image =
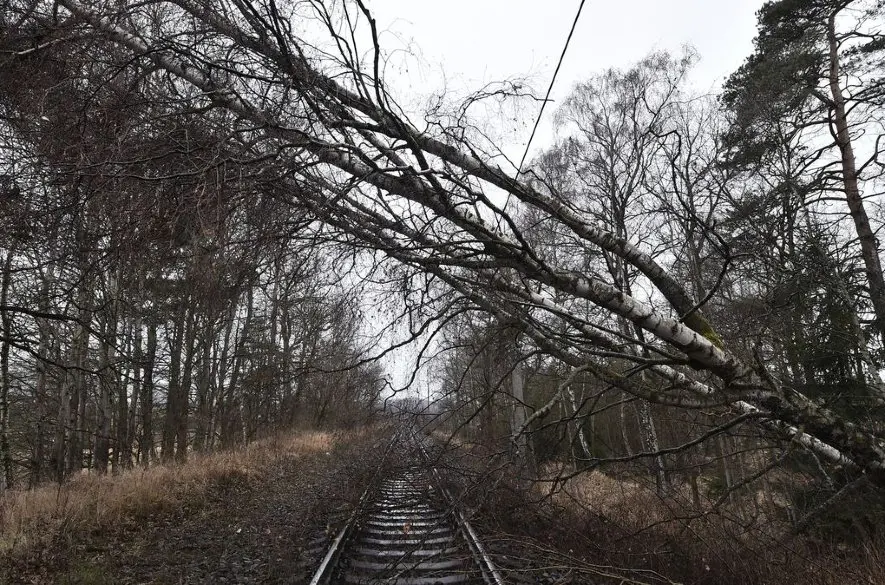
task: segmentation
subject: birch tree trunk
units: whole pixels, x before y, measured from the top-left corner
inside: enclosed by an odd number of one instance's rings
[[[183,300],[176,312],[175,318],[172,324],[172,335],[169,341],[170,362],[168,374],[166,409],[163,425],[161,452],[161,457],[164,462],[168,462],[174,459],[177,430],[179,418],[181,388],[182,384],[181,370],[182,366],[182,352],[185,339],[188,335],[188,312]]]
[[[186,461],[189,441],[189,418],[190,400],[196,349],[195,345],[198,321],[196,309],[190,304],[188,311],[189,315],[185,338],[183,370],[177,398],[176,418],[173,422],[176,442],[175,459],[180,462]]]
[[[89,326],[92,320],[92,314],[89,307],[92,300],[91,279],[88,275],[89,268],[84,249],[80,251],[80,281],[77,294],[78,320],[71,346],[69,365],[66,375],[69,404],[66,411],[67,417],[66,422],[69,434],[64,475],[80,470],[84,464],[83,450],[89,431],[85,428],[88,393],[86,374],[90,335]],[[85,234],[81,234],[78,238],[85,238]]]
[[[583,452],[585,457],[589,459],[593,457],[592,447],[586,437],[583,423],[578,417],[580,405],[573,390],[571,385],[568,386],[567,392],[572,408],[572,415],[575,419],[576,433]],[[582,390],[581,396],[582,400],[584,392]],[[592,413],[590,417],[592,427]],[[582,387],[584,383],[582,379]]]
[[[516,364],[511,373],[511,414],[510,418],[511,440],[511,458],[519,467],[534,476],[534,464],[529,441],[529,430],[524,428],[527,417],[525,403],[525,378],[522,364]]]
[[[111,275],[106,284],[111,300],[110,310],[105,319],[106,324],[102,332],[103,338],[101,342],[101,357],[99,365],[99,398],[96,419],[93,466],[95,470],[101,473],[107,473],[110,453],[112,410],[112,397],[116,395],[114,384],[116,376],[113,364],[115,357],[115,345],[117,336],[119,305],[119,269],[116,274]]]
[[[15,482],[13,472],[11,446],[9,438],[9,396],[11,385],[11,381],[9,368],[10,344],[12,337],[12,319],[10,313],[5,308],[8,304],[8,299],[12,276],[11,272],[14,254],[10,248],[6,254],[3,264],[2,283],[0,283],[0,306],[4,307],[0,313],[0,319],[2,319],[2,342],[0,342],[0,492],[13,487]]]
[[[29,483],[29,487],[34,487],[42,482],[46,462],[45,457],[44,446],[48,432],[50,416],[48,410],[50,402],[48,395],[48,367],[47,362],[50,358],[50,352],[53,345],[48,326],[44,318],[35,319],[39,338],[35,364],[36,374],[35,397],[37,401],[37,419],[34,431],[34,449]],[[38,307],[43,314],[49,313],[49,293],[53,270],[51,266],[45,271],[40,271],[40,286],[38,296]]]

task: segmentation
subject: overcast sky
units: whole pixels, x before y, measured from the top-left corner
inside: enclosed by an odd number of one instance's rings
[[[384,79],[392,86],[397,101],[416,114],[426,96],[445,90],[451,98],[463,97],[491,82],[526,77],[541,96],[548,86],[580,0],[452,0],[432,2],[425,0],[370,0],[369,4],[381,33],[381,45],[392,58]],[[550,142],[552,134],[549,123],[556,106],[576,82],[608,67],[627,67],[654,50],[666,50],[678,54],[687,43],[693,46],[701,58],[690,80],[701,91],[715,91],[727,75],[736,69],[750,52],[755,31],[755,14],[763,0],[587,0],[551,97],[555,102],[545,110],[544,121],[532,147],[533,154]],[[500,129],[503,151],[513,159],[520,157],[539,106],[532,104],[530,110],[523,112],[525,120],[501,130],[511,119],[505,116],[488,119],[488,127]],[[410,360],[392,354],[386,364],[398,385],[405,382],[413,352],[404,349]],[[421,372],[417,390],[423,395],[431,375]]]
[[[580,0],[453,0],[431,2],[427,0],[372,0],[369,5],[378,23],[382,45],[389,51],[400,47],[417,55],[407,72],[399,71],[398,97],[425,95],[446,88],[456,95],[465,95],[489,82],[527,75],[538,92],[546,90]],[[701,58],[692,77],[693,83],[701,90],[715,90],[727,75],[738,67],[751,50],[755,29],[755,12],[764,3],[760,0],[587,0],[553,92],[554,105],[560,101],[577,81],[608,67],[626,67],[658,48],[678,53],[685,44],[693,44]],[[539,147],[549,140],[549,127],[540,134]],[[554,108],[548,107],[544,118],[548,121]],[[514,140],[524,142],[529,137]]]

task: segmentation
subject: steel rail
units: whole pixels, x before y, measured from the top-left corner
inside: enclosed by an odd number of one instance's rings
[[[348,538],[368,500],[369,495],[373,488],[383,465],[392,447],[399,439],[403,431],[399,428],[387,446],[369,485],[363,493],[348,521],[333,541],[313,577],[308,585],[327,585],[331,577],[343,548],[343,544]]]
[[[382,462],[387,458],[392,447],[407,433],[416,444],[425,465],[424,469],[429,468],[438,492],[442,495],[451,511],[454,522],[452,529],[460,533],[472,557],[478,572],[477,577],[481,576],[483,582],[487,585],[505,585],[504,579],[487,552],[469,521],[443,483],[440,473],[433,463],[425,445],[425,440],[418,436],[413,426],[409,425],[399,428],[382,456]],[[381,470],[380,464],[369,485],[363,493],[351,516],[332,542],[309,585],[330,585],[342,560],[342,555],[350,555],[349,549],[355,528],[359,527]],[[422,537],[432,540],[434,535],[429,532]],[[449,582],[450,577],[445,577],[438,582]],[[444,563],[451,563],[454,561],[440,561]]]
[[[503,578],[483,546],[472,526],[443,483],[439,472],[432,462],[423,440],[410,428],[411,433],[422,455],[430,467],[439,489],[449,503],[454,512],[463,535],[475,557],[482,573],[484,579],[488,585],[506,585]]]

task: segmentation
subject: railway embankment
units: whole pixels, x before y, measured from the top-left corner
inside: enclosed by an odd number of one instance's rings
[[[187,464],[163,465],[104,476],[82,474],[61,485],[48,485],[26,492],[5,494],[0,506],[0,584],[37,584],[102,585],[136,583],[289,583],[310,568],[303,552],[317,535],[335,530],[326,524],[350,510],[377,467],[375,453],[389,438],[390,430],[374,427],[335,432],[304,431],[265,439],[240,449],[191,457]]]

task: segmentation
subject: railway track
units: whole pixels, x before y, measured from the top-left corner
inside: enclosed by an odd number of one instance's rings
[[[391,471],[364,494],[355,512],[333,541],[309,585],[368,584],[415,585],[504,585],[504,581],[467,519],[460,511],[442,485],[437,470],[431,465],[423,441],[409,431],[399,435],[398,462],[390,465]]]

